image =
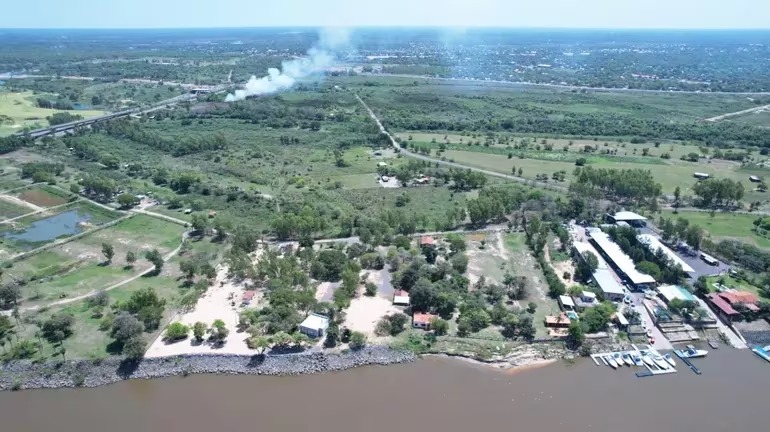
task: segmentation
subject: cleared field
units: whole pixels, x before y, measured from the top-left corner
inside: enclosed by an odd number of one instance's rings
[[[178,225],[143,215],[138,215],[114,226],[38,254],[16,263],[5,272],[15,278],[29,281],[23,289],[22,294],[27,304],[46,304],[61,298],[73,297],[103,288],[126,279],[151,266],[143,257],[144,252],[151,249],[157,249],[164,255],[177,247],[181,240],[181,234],[184,228]],[[105,258],[101,252],[102,243],[107,243],[113,246],[115,254],[111,264],[104,265]],[[127,267],[126,254],[130,250],[139,257],[133,268]],[[172,273],[178,269],[166,269]]]
[[[31,91],[23,92],[12,92],[0,91],[0,116],[4,121],[0,122],[0,135],[9,135],[17,132],[25,127],[37,125],[44,126],[48,125],[47,117],[59,112],[67,112],[80,115],[85,118],[97,116],[104,113],[101,111],[93,111],[89,110],[77,111],[65,111],[50,109],[38,108],[35,104],[35,100],[36,96]]]
[[[521,308],[526,308],[529,302],[535,303],[537,308],[533,316],[537,337],[547,337],[548,334],[544,324],[545,315],[559,314],[559,308],[557,303],[547,296],[548,288],[544,281],[544,277],[537,262],[531,254],[525,242],[525,237],[523,233],[503,234],[504,250],[512,275],[527,277],[529,288],[526,299],[518,301]]]
[[[36,186],[31,188],[23,190],[18,194],[18,198],[40,207],[54,207],[65,203],[73,196],[57,189],[50,188],[46,188],[42,186]]]
[[[692,224],[697,224],[707,231],[710,236],[713,240],[732,239],[752,244],[764,248],[770,248],[770,239],[758,235],[752,231],[753,226],[753,222],[758,216],[747,214],[739,214],[720,212],[716,212],[712,218],[710,212],[705,212],[679,211],[677,215],[670,211],[664,211],[665,217],[681,217],[688,220]]]
[[[63,343],[67,358],[94,359],[106,358],[113,354],[110,344],[112,340],[109,335],[109,330],[100,329],[101,318],[97,317],[88,302],[84,300],[57,307],[40,312],[29,312],[24,315],[25,319],[33,319],[43,321],[55,313],[61,312],[71,314],[75,317],[74,334]],[[153,333],[145,334],[147,341],[152,340],[165,326],[175,312],[174,305],[182,290],[178,281],[174,277],[161,276],[155,277],[141,278],[107,293],[111,305],[128,299],[132,293],[151,286],[158,294],[167,301],[166,311],[159,330]],[[34,333],[36,326],[28,325],[23,327],[18,327],[21,339],[37,340]],[[55,352],[54,347],[43,339],[43,356],[50,356]]]

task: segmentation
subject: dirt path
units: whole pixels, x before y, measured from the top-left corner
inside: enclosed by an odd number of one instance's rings
[[[102,290],[107,292],[125,285],[134,281],[148,274],[153,271],[154,267],[150,267],[129,278],[106,287],[98,289],[82,295],[53,302],[43,305],[39,305],[21,308],[21,311],[33,311],[44,307],[48,308],[54,306],[58,306],[84,300]],[[173,257],[180,251],[189,233],[185,232],[182,236],[182,240],[177,248],[167,254],[164,258],[164,262],[168,262]]]
[[[42,211],[46,209],[43,208],[14,196],[6,194],[0,194],[0,199],[4,200],[6,201],[20,206],[29,208],[35,211]]]
[[[730,113],[727,113],[713,117],[705,119],[705,121],[716,122],[728,118],[750,113],[759,112],[770,109],[770,104],[765,105]]]
[[[181,219],[175,218],[171,216],[166,215],[145,210],[137,209],[132,209],[131,212],[145,215],[161,219],[178,224],[185,226],[189,226],[189,222]]]

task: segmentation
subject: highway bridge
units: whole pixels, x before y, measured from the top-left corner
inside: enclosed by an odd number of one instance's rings
[[[34,138],[40,138],[46,136],[69,131],[77,128],[91,125],[95,123],[118,118],[125,117],[136,114],[145,114],[171,106],[181,102],[195,100],[198,96],[197,92],[177,96],[145,107],[138,107],[126,110],[110,113],[104,115],[66,123],[56,125],[25,132],[20,132],[15,135],[20,136],[26,136]],[[229,85],[220,85],[211,89],[211,93],[219,93],[227,90]]]

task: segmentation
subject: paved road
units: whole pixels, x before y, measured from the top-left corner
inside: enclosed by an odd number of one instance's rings
[[[375,121],[381,132],[385,134],[389,139],[393,147],[399,151],[402,155],[417,159],[439,164],[455,168],[463,169],[467,169],[485,174],[491,176],[522,183],[529,184],[548,189],[566,192],[567,188],[560,186],[532,180],[488,170],[474,167],[455,162],[451,162],[442,160],[428,156],[415,153],[403,148],[384,127],[380,120],[366,103],[361,99],[359,95],[355,94],[357,99],[368,112],[371,118]]]
[[[144,114],[153,112],[181,102],[193,100],[198,96],[194,94],[183,94],[151,105],[143,108],[134,108],[76,121],[57,125],[26,132],[20,132],[15,135],[22,136],[30,136],[34,138],[38,138],[49,135],[65,132],[80,127],[88,126],[95,123],[112,119],[125,117],[136,114]],[[218,93],[227,90],[228,86],[223,85],[212,88],[212,93]]]
[[[665,336],[655,324],[652,316],[648,313],[647,308],[645,308],[642,302],[644,301],[644,294],[640,293],[631,293],[632,303],[631,307],[635,309],[639,314],[647,329],[651,329],[655,341],[653,345],[654,348],[660,351],[665,350],[673,350],[674,348],[672,344]]]

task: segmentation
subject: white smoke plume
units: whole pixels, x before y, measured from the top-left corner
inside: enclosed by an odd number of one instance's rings
[[[242,100],[249,96],[268,94],[273,93],[291,88],[297,80],[320,73],[332,66],[338,53],[342,50],[349,47],[349,33],[347,29],[334,28],[330,29],[324,29],[320,32],[318,42],[308,50],[307,55],[303,57],[283,62],[280,70],[276,68],[269,68],[266,76],[259,78],[252,76],[242,89],[237,90],[233,93],[227,95],[225,102]]]

